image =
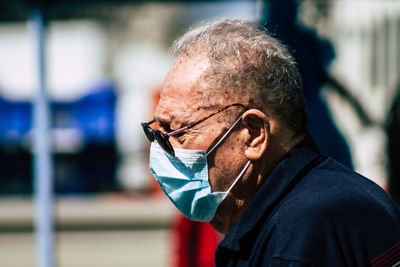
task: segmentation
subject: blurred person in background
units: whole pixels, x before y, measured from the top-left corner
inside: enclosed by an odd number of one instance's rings
[[[332,89],[341,89],[341,96],[343,90],[333,78],[329,74],[328,69],[330,64],[335,57],[335,52],[333,47],[329,40],[323,39],[313,30],[299,23],[297,19],[299,4],[297,0],[272,0],[266,1],[269,5],[264,5],[264,9],[260,23],[264,25],[272,35],[289,48],[288,49],[295,59],[303,82],[303,90],[306,102],[306,106],[308,111],[308,123],[307,128],[321,151],[325,154],[334,158],[343,164],[351,168],[353,167],[350,150],[346,141],[336,126],[331,116],[328,108],[321,96],[321,90],[325,84],[333,85]]]
[[[400,80],[397,86],[397,95],[394,99],[393,103],[391,107],[389,117],[388,115],[387,131],[389,139],[388,151],[390,162],[390,182],[389,186],[391,195],[395,201],[399,204],[400,202],[400,147],[400,142],[399,138],[400,134]]]
[[[159,103],[153,120],[141,124],[150,143],[150,169],[166,195],[189,220],[209,222],[218,231],[226,235],[215,252],[215,262],[218,266],[390,266],[400,262],[400,213],[391,198],[377,185],[329,157],[322,155],[306,130],[307,118],[303,95],[301,78],[293,58],[279,42],[266,34],[260,26],[253,23],[236,20],[223,20],[194,29],[175,42],[175,61],[163,84]]]

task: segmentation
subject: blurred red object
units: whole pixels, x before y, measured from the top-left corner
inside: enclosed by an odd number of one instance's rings
[[[188,219],[179,213],[177,216],[172,229],[172,255],[172,267],[214,267],[214,253],[219,241],[218,233],[213,229],[209,223],[192,221]]]

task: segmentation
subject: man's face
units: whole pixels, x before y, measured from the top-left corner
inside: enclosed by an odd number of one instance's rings
[[[176,60],[166,78],[162,88],[160,100],[156,111],[155,118],[160,125],[163,132],[169,132],[194,123],[208,116],[217,110],[210,108],[209,103],[205,103],[202,96],[205,86],[201,86],[202,81],[202,76],[209,66],[209,62],[205,56],[198,55],[193,57],[181,56]],[[243,156],[243,147],[240,146],[238,131],[232,131],[220,145],[208,156],[209,176],[212,191],[223,191],[227,190],[235,177],[246,162]],[[243,108],[239,107],[233,107],[221,112],[200,123],[184,133],[169,137],[173,147],[178,148],[201,150],[208,151],[223,134],[234,121],[243,112]],[[229,126],[222,122],[229,121]],[[226,105],[234,104],[227,102]]]

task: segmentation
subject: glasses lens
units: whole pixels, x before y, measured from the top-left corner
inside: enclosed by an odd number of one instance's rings
[[[163,134],[162,132],[158,130],[154,130],[154,134],[155,138],[156,139],[158,144],[168,153],[172,155],[174,155],[174,150],[171,144],[168,139],[169,138],[168,136]]]
[[[153,142],[154,140],[154,136],[153,131],[151,127],[145,123],[141,123],[143,130],[147,138],[150,142]]]

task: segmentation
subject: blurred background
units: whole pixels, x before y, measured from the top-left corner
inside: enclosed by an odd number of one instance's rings
[[[302,76],[310,119],[309,130],[323,152],[333,157],[379,184],[400,203],[400,0],[338,0],[190,1],[70,1],[64,0],[30,1],[0,1],[0,266],[36,266],[38,252],[35,234],[34,138],[35,126],[33,118],[34,100],[38,90],[36,37],[31,15],[34,8],[40,7],[45,20],[45,55],[47,92],[50,111],[51,177],[53,181],[54,248],[55,266],[213,266],[213,251],[221,237],[206,224],[192,223],[181,217],[153,180],[148,169],[148,142],[143,135],[140,122],[151,120],[158,98],[160,87],[172,61],[169,51],[174,39],[202,21],[220,18],[244,18],[263,23],[270,33],[284,43],[296,58]]]

